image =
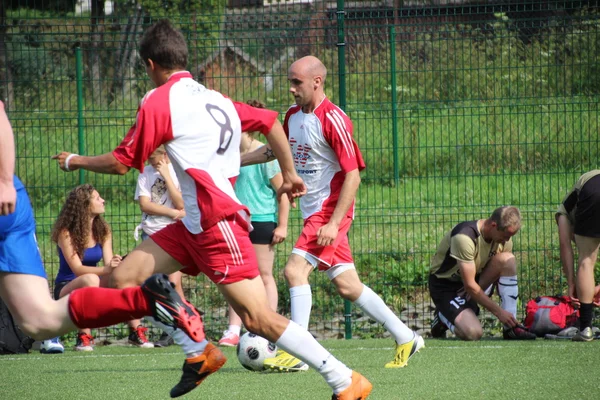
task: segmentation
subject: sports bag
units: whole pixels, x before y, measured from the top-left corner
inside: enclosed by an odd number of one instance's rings
[[[524,324],[529,331],[534,333],[538,336],[542,337],[547,334],[554,334],[564,329],[575,325],[578,321],[579,315],[579,311],[574,309],[567,296],[541,296],[529,301],[526,306],[526,316]]]
[[[32,346],[34,339],[27,336],[15,325],[13,318],[4,302],[0,299],[0,354],[7,354],[28,353]]]

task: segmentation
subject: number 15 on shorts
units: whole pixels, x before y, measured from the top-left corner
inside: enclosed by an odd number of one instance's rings
[[[459,296],[458,296],[453,299],[455,300],[451,300],[450,303],[452,305],[457,309],[458,309],[466,303],[466,300],[463,298]]]

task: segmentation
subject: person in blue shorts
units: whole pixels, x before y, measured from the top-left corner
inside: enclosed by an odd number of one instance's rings
[[[23,183],[14,175],[15,157],[14,137],[10,123],[4,109],[4,105],[0,100],[0,295],[20,329],[27,335],[38,340],[48,339],[81,328],[94,328],[108,326],[131,319],[152,315],[164,322],[184,329],[193,339],[198,336],[194,333],[202,327],[199,313],[180,298],[163,274],[153,275],[140,286],[120,290],[94,287],[78,289],[57,301],[50,296],[47,278],[35,237],[36,226],[30,201]],[[157,313],[159,307],[163,312]]]

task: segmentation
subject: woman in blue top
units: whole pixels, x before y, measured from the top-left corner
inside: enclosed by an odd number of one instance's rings
[[[74,188],[69,194],[54,226],[52,234],[52,240],[57,243],[60,266],[55,282],[54,297],[57,299],[65,296],[78,288],[94,286],[109,287],[108,282],[112,269],[117,267],[121,260],[121,256],[113,254],[112,243],[112,233],[109,225],[102,216],[105,211],[104,201],[91,184],[84,184]],[[129,343],[142,347],[153,347],[152,343],[148,342],[145,335],[146,328],[141,326],[139,320],[131,320],[129,324],[131,332],[129,338]],[[75,351],[92,351],[93,340],[90,329],[83,329],[79,331]],[[99,269],[96,265],[102,260],[104,266]]]
[[[249,208],[254,229],[250,234],[250,239],[252,243],[257,257],[260,274],[266,290],[269,303],[273,310],[277,312],[278,296],[277,286],[273,274],[273,266],[275,255],[274,246],[284,241],[287,235],[287,229],[289,210],[289,200],[283,195],[278,203],[276,193],[283,182],[281,171],[278,162],[275,160],[268,163],[248,166],[241,168],[234,187],[235,192],[240,202]],[[222,346],[234,346],[238,345],[241,328],[241,320],[230,305],[229,310],[229,326],[218,343]],[[264,145],[256,139],[256,133],[243,132],[240,145],[241,154],[252,151]],[[264,104],[254,99],[246,102],[253,107],[264,108]]]

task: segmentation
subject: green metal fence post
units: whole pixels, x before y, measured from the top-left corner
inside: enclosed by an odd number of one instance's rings
[[[83,155],[85,151],[84,134],[84,129],[83,108],[84,104],[83,97],[83,70],[81,50],[81,47],[76,47],[75,51],[76,61],[76,78],[77,100],[77,112],[78,134],[78,154]],[[83,169],[79,169],[79,184],[83,184],[85,182],[84,171]]]
[[[391,64],[390,68],[391,78],[391,95],[392,127],[393,149],[393,165],[394,181],[397,187],[399,181],[399,162],[398,157],[399,147],[397,111],[397,93],[396,86],[397,88],[396,77],[396,52],[395,45],[396,41],[395,34],[395,27],[393,24],[390,28],[389,38],[390,36],[390,60]]]
[[[336,13],[337,19],[337,36],[338,40],[337,44],[338,50],[338,58],[339,90],[339,105],[341,109],[345,111],[346,107],[346,84],[345,80],[346,76],[345,65],[345,44],[344,19],[345,15],[344,6],[344,0],[337,0],[337,9]],[[350,301],[344,299],[344,313],[345,335],[346,339],[352,339],[352,322],[351,318],[352,306]]]

